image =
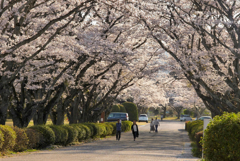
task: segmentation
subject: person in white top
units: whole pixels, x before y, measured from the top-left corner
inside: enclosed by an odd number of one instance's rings
[[[158,126],[160,126],[160,124],[157,118],[154,120],[155,130],[155,132],[158,132]]]
[[[154,133],[155,130],[154,125],[154,121],[152,117],[150,125],[150,132],[149,132],[150,134],[152,130]]]
[[[131,127],[132,132],[134,139],[135,142],[136,137],[139,137],[138,125],[137,125],[135,120],[134,119],[133,124]]]

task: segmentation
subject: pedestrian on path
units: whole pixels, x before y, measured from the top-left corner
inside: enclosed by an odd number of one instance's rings
[[[150,134],[152,130],[154,133],[155,130],[154,125],[154,121],[152,117],[150,125],[150,132],[149,132]]]
[[[154,122],[155,128],[155,132],[158,132],[158,126],[160,126],[160,124],[157,118],[157,116]]]
[[[116,124],[116,140],[118,140],[119,142],[121,135],[121,126],[120,119],[118,119],[118,122]]]
[[[135,120],[134,119],[133,124],[131,127],[132,132],[134,139],[135,142],[136,137],[139,137],[138,125],[137,125]]]

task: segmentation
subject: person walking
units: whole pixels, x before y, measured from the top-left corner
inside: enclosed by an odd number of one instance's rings
[[[118,122],[116,124],[116,140],[118,140],[119,142],[121,135],[121,126],[120,119],[118,119]]]
[[[158,126],[160,126],[160,124],[157,118],[157,116],[154,122],[155,128],[155,132],[158,132]]]
[[[138,125],[137,125],[135,120],[134,119],[133,124],[131,127],[132,132],[134,139],[135,142],[136,137],[139,137]]]
[[[154,121],[152,117],[150,125],[150,132],[149,132],[150,134],[152,130],[154,133],[155,130],[154,125]]]

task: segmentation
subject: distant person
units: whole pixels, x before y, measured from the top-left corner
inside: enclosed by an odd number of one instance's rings
[[[154,121],[152,117],[150,124],[150,130],[149,134],[152,130],[154,133],[155,130],[154,125]]]
[[[119,142],[121,135],[121,126],[120,119],[118,119],[118,122],[116,124],[116,140],[118,140]]]
[[[160,126],[160,124],[157,118],[157,116],[154,122],[155,128],[155,132],[158,132],[158,126]]]
[[[139,136],[138,125],[137,125],[135,120],[134,119],[133,124],[131,127],[132,133],[134,138],[134,142],[137,136],[138,137]]]
[[[163,115],[161,115],[161,122],[163,119]]]

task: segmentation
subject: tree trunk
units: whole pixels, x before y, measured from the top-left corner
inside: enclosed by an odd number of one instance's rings
[[[57,106],[57,116],[56,125],[63,125],[64,123],[64,116],[65,112],[64,107],[62,103],[62,101],[60,101]]]
[[[9,99],[8,95],[9,93],[4,87],[2,92],[1,90],[2,94],[1,95],[2,99],[0,103],[0,124],[5,125],[7,117],[8,111],[9,102],[8,97]]]
[[[163,106],[163,112],[164,110],[163,114],[163,118],[167,117],[166,116],[166,108],[167,110],[166,106],[167,105]]]

